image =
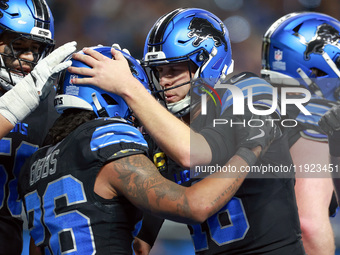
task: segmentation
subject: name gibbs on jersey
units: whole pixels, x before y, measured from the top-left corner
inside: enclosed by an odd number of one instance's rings
[[[55,173],[57,168],[57,161],[56,156],[59,154],[60,150],[58,149],[49,154],[45,157],[34,161],[30,168],[30,186],[31,186],[41,179],[46,178],[46,177]]]

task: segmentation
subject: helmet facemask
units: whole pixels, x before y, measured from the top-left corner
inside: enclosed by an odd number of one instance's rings
[[[31,72],[31,70],[35,67],[39,60],[43,58],[47,55],[53,50],[54,46],[53,40],[28,34],[18,33],[10,31],[4,31],[0,37],[0,48],[2,45],[2,49],[0,51],[0,85],[6,92],[10,89],[24,78],[24,76]],[[20,58],[25,54],[32,54],[31,59],[25,58]]]
[[[145,68],[151,82],[151,91],[155,98],[171,112],[178,117],[182,117],[190,112],[190,106],[192,102],[195,97],[192,92],[192,84],[195,84],[195,80],[198,75],[199,68],[188,58],[182,58],[179,60],[166,61],[158,62],[160,64],[153,64],[146,67]],[[160,86],[160,75],[158,69],[164,67],[172,68],[171,66],[177,67],[176,66],[181,64],[187,69],[188,79],[178,84],[165,87]],[[173,90],[179,88],[183,86],[189,86],[188,91],[184,97],[178,101],[174,102],[167,102],[166,94],[171,92]]]
[[[24,1],[3,1],[0,5],[0,89],[7,91],[20,81],[24,76],[32,70],[39,60],[49,54],[54,49],[54,18],[45,0],[26,0]],[[32,54],[32,56],[24,56],[28,53]]]
[[[145,43],[143,60],[145,66],[152,68],[156,65],[173,63],[187,61],[195,64],[195,73],[188,82],[192,84],[196,84],[196,79],[202,79],[203,82],[212,87],[226,78],[227,74],[231,73],[233,69],[233,62],[231,56],[231,48],[228,31],[222,21],[213,14],[203,9],[191,8],[179,8],[164,15],[156,22],[149,32]],[[187,96],[191,96],[191,105],[197,101],[194,98],[201,93],[195,86],[191,86],[194,91]],[[187,103],[185,106],[187,112],[179,110],[169,110],[179,117],[189,112],[190,108]],[[190,101],[187,97],[185,100]],[[156,80],[152,78],[151,81]]]

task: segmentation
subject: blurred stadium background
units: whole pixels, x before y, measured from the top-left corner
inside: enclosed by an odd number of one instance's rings
[[[79,49],[85,46],[92,46],[100,44],[109,46],[113,43],[118,43],[123,47],[129,49],[132,55],[137,58],[142,58],[144,43],[147,33],[157,19],[162,15],[176,8],[183,7],[192,7],[203,8],[216,14],[225,24],[229,31],[232,45],[233,57],[235,61],[235,72],[250,71],[259,75],[261,66],[261,39],[263,34],[272,23],[285,14],[296,11],[314,11],[326,13],[340,20],[340,0],[334,0],[212,0],[71,0],[47,0],[55,19],[55,35],[57,47],[70,40],[77,40]],[[187,255],[194,254],[188,231],[184,225],[166,221],[151,254],[156,255]],[[336,244],[340,255],[340,215],[331,219],[336,239]]]

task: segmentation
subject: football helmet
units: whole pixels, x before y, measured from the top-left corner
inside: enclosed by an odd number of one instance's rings
[[[4,48],[4,52],[0,53],[0,86],[6,90],[8,90],[21,80],[27,73],[31,71],[40,59],[44,57],[52,51],[55,45],[54,38],[54,20],[51,12],[45,0],[8,0],[0,2],[0,41],[4,42],[7,46]],[[21,54],[28,52],[28,51],[33,53],[33,61],[19,58]],[[25,42],[26,40],[30,41],[29,46]]]
[[[127,119],[131,118],[131,111],[123,98],[115,94],[107,92],[93,85],[76,85],[71,83],[71,79],[76,78],[83,78],[87,76],[72,74],[66,70],[60,74],[57,91],[54,104],[58,113],[61,113],[65,110],[71,108],[75,108],[93,111],[99,117],[121,117]],[[118,50],[122,53],[129,63],[130,69],[134,77],[140,81],[144,87],[148,90],[149,83],[148,82],[148,78],[142,66],[131,56],[122,50]],[[92,49],[112,59],[111,47],[103,46],[92,47]],[[81,67],[92,68],[82,62],[71,58],[73,67]],[[79,52],[84,54],[82,51]]]
[[[313,12],[295,12],[284,16],[271,25],[264,35],[262,49],[262,68],[261,73],[264,78],[268,78],[272,83],[297,86],[301,85],[310,90],[312,94],[334,101],[339,100],[340,91],[339,87],[340,69],[340,45],[339,41],[340,37],[340,22],[334,18],[324,14]]]
[[[189,8],[179,8],[168,13],[159,18],[149,32],[146,39],[144,50],[143,64],[148,72],[150,81],[153,81],[153,93],[159,94],[162,90],[157,85],[157,72],[155,67],[162,65],[183,62],[188,62],[188,67],[190,72],[190,63],[194,64],[197,70],[191,80],[181,85],[191,83],[198,78],[213,87],[216,83],[224,80],[228,74],[233,71],[233,63],[229,35],[228,31],[222,21],[213,14],[203,9]],[[167,105],[170,111],[178,116],[182,116],[188,113],[190,109],[190,94],[180,101]],[[195,88],[197,94],[201,93],[199,89]]]

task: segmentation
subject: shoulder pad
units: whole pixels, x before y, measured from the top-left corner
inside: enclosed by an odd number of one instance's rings
[[[307,129],[300,132],[301,137],[305,138],[309,140],[312,140],[322,142],[327,142],[328,140],[328,139],[327,135],[324,134],[312,129]]]
[[[91,145],[91,150],[94,151],[110,145],[122,143],[129,144],[137,144],[146,147],[148,147],[147,143],[144,138],[140,131],[134,127],[126,123],[115,122],[111,123],[97,127],[93,133],[90,145]]]
[[[244,100],[245,105],[247,105],[247,100],[250,90],[252,94],[252,103],[255,108],[264,109],[270,109],[273,105],[273,100],[274,90],[272,85],[265,80],[251,73],[247,72],[246,73],[242,73],[231,78],[226,82],[227,85],[231,85],[236,87],[243,92]],[[228,108],[233,105],[233,94],[230,88],[224,91],[222,99],[222,108],[221,112],[224,112]],[[277,116],[280,116],[279,104],[278,103],[275,111]]]

